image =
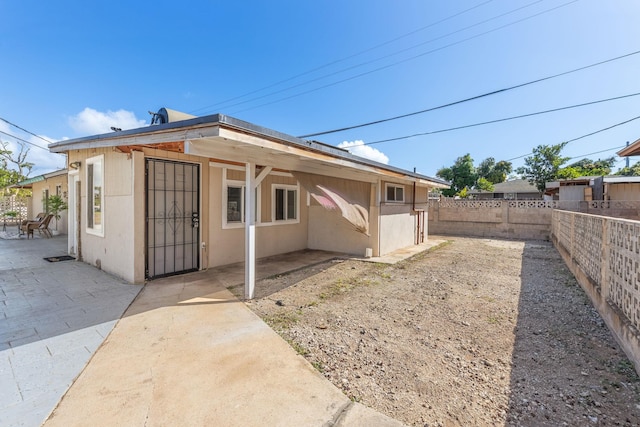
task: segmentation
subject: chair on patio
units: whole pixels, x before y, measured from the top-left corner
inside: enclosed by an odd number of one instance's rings
[[[27,239],[29,239],[29,236],[34,237],[34,230],[38,230],[39,234],[44,234],[46,238],[52,237],[51,232],[48,227],[50,222],[53,217],[53,214],[47,214],[42,217],[39,221],[28,221],[24,222],[21,226],[21,230],[23,234],[27,234]]]

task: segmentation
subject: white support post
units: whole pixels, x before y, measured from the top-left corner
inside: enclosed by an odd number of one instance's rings
[[[246,163],[245,184],[245,293],[245,299],[253,299],[255,292],[255,280],[256,274],[255,270],[256,266],[255,233],[256,229],[255,218],[256,195],[254,190],[256,186],[255,169],[255,163]]]

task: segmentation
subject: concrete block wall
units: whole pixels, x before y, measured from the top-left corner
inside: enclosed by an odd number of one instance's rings
[[[534,201],[480,200],[469,201],[463,200],[455,200],[453,201],[434,201],[429,203],[428,218],[428,228],[429,234],[440,235],[453,235],[496,238],[549,240],[551,228],[551,213],[557,202]]]
[[[553,214],[552,233],[552,241],[567,265],[626,354],[634,364],[636,371],[640,374],[640,295],[638,291],[640,282],[640,221],[634,221],[567,211],[555,210]]]

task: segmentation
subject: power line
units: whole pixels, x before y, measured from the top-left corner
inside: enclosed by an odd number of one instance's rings
[[[571,109],[616,100],[623,99],[640,95],[640,92],[594,101],[562,107],[541,111],[514,116],[477,123],[459,126],[451,128],[425,132],[404,136],[392,138],[365,143],[364,145],[372,145],[387,142],[395,141],[415,137],[447,132],[496,123],[539,115]]]
[[[233,112],[232,114],[236,114],[242,112],[269,105],[307,94],[361,77],[401,64],[426,55],[457,45],[494,32],[533,18],[569,5],[580,0],[573,0],[558,6],[521,19],[484,32],[449,44],[390,64],[371,70],[315,88],[262,104]],[[332,131],[324,133],[332,133]],[[318,135],[322,133],[312,135]]]
[[[530,85],[566,75],[594,67],[621,59],[638,54],[640,50],[630,53],[571,70],[512,86],[496,90],[438,106],[414,112],[383,119],[381,119],[365,123],[326,131],[303,135],[298,138],[305,138],[350,130],[396,120],[437,110],[468,102],[490,96],[502,93]]]
[[[35,147],[39,148],[48,152],[50,152],[48,148],[43,147],[31,142],[11,134],[7,133],[3,131],[0,131],[0,134],[3,134],[10,137]],[[5,120],[3,119],[0,118],[1,120]]]
[[[614,147],[607,149],[598,151],[581,155],[571,157],[566,161],[568,161],[580,158],[585,158],[585,157],[610,151],[615,150],[622,148],[624,148],[624,145],[620,146]]]
[[[224,105],[225,104],[274,87],[331,66],[359,56],[392,43],[399,40],[410,36],[419,32],[467,13],[493,1],[494,0],[488,0],[479,4],[419,28],[379,44],[339,59],[331,61],[327,63],[295,75],[258,89],[219,102],[214,104],[196,109],[191,111],[193,113]],[[544,0],[539,0],[533,3],[537,3]]]
[[[386,59],[435,41],[448,37],[513,13],[532,6],[546,0],[536,0],[536,1],[501,14],[440,36],[423,42],[413,46],[361,63],[309,80],[302,82],[292,86],[243,101],[237,102],[223,108],[229,108],[255,101],[262,99],[302,86],[351,70]],[[414,59],[473,39],[542,14],[563,7],[580,0],[574,0],[559,6],[480,34],[475,35],[454,43],[413,56],[348,78],[334,82],[306,91],[277,100],[262,104],[242,110],[240,112],[272,104],[296,97],[344,82],[358,78]],[[436,23],[443,22],[454,16],[442,20]],[[214,105],[222,105],[227,102],[222,102]],[[391,42],[387,42],[378,46],[382,46]],[[244,96],[234,98],[234,100],[244,97]],[[375,49],[375,47],[367,50],[367,51]],[[358,54],[350,56],[358,56]],[[301,74],[304,75],[311,72]]]
[[[640,119],[640,116],[637,116],[630,119],[615,124],[598,130],[581,136],[570,140],[564,141],[566,144],[594,135],[611,129],[631,122]],[[523,155],[505,160],[510,161],[519,159],[528,156],[534,153],[529,153]]]
[[[41,136],[31,132],[11,122],[1,117],[0,116],[0,120],[1,120],[6,123],[23,131],[44,141],[48,143],[46,144],[50,144],[53,142],[48,140]]]

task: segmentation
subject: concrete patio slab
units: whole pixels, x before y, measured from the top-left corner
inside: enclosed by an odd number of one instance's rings
[[[64,255],[66,250],[66,236],[49,239],[40,238],[36,235],[36,239],[0,239],[0,426],[40,426],[81,371],[142,287],[129,284],[83,263],[72,261],[49,263],[43,257]]]

